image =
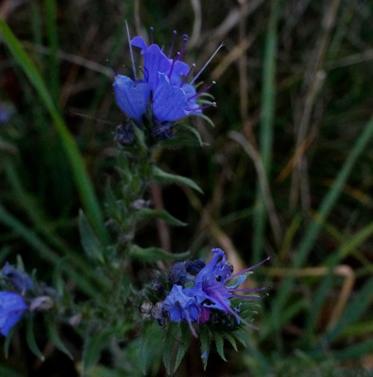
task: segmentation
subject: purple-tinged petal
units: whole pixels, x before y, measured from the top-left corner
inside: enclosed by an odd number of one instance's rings
[[[114,90],[116,102],[118,106],[128,117],[137,121],[140,121],[142,116],[145,114],[150,95],[150,89],[147,83],[134,81],[130,78],[126,76],[122,75],[116,75],[113,86],[114,86]]]
[[[10,331],[16,324],[20,320],[27,309],[27,306],[22,296],[12,292],[2,291],[0,293],[0,333],[6,337]]]

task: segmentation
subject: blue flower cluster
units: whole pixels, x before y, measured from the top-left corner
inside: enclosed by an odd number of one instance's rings
[[[204,107],[200,105],[199,100],[207,91],[209,87],[205,86],[197,92],[195,82],[207,64],[192,78],[194,65],[190,66],[183,60],[186,48],[187,38],[184,34],[182,48],[172,57],[167,56],[160,46],[154,43],[148,45],[140,35],[129,41],[133,68],[133,78],[120,74],[116,74],[113,85],[116,103],[123,113],[140,127],[143,123],[144,117],[147,117],[152,125],[152,134],[157,138],[162,139],[171,137],[173,123],[191,115],[201,115]],[[124,143],[131,143],[133,139],[133,128],[127,124],[120,128],[120,137],[117,136],[118,141]],[[132,46],[140,51],[143,59],[143,73],[141,78],[137,77],[132,50]],[[216,55],[216,51],[211,58]]]
[[[195,332],[192,323],[203,324],[209,322],[213,314],[217,312],[234,318],[238,325],[242,320],[237,310],[232,304],[232,299],[247,300],[257,300],[261,297],[253,293],[262,289],[253,289],[239,288],[249,275],[259,264],[233,275],[233,266],[228,262],[224,251],[215,247],[212,251],[212,259],[206,264],[201,260],[176,263],[172,268],[170,272],[170,279],[173,284],[171,289],[164,300],[161,304],[162,314],[167,316],[168,320],[172,322],[180,322],[184,321],[188,323],[194,336]]]

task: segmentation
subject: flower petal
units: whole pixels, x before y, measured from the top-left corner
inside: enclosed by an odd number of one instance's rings
[[[168,74],[170,70],[171,66],[171,61],[164,53],[157,44],[153,44],[144,50],[143,49],[144,63],[144,75],[145,79],[149,84],[150,88],[155,91],[159,82],[159,74],[161,73]]]
[[[135,36],[131,41],[131,45],[142,50],[146,49],[147,45],[143,38],[140,36]]]
[[[181,88],[171,84],[167,76],[160,74],[160,82],[154,94],[153,103],[153,112],[155,117],[158,121],[163,122],[167,121],[170,122],[180,120],[188,115],[187,109],[188,105],[187,99],[185,94]]]
[[[22,296],[12,292],[2,291],[0,293],[0,333],[5,336],[7,336],[9,332],[14,326],[21,318],[26,310],[27,310],[27,306]]]
[[[128,117],[137,121],[140,121],[146,110],[150,95],[150,89],[147,83],[143,82],[137,82],[126,76],[122,75],[116,75],[113,86],[114,86],[114,90],[116,102],[118,106]]]

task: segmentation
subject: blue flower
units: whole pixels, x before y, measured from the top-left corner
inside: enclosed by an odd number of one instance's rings
[[[197,321],[201,310],[201,308],[195,297],[186,295],[185,290],[182,286],[178,285],[173,285],[172,289],[166,298],[163,303],[163,308],[169,315],[170,320],[175,322],[179,322],[183,320],[190,322],[194,322]]]
[[[179,322],[184,320],[188,322],[191,328],[191,323],[194,322],[201,324],[208,322],[212,313],[217,311],[228,316],[233,316],[238,324],[242,321],[236,310],[232,305],[232,299],[251,300],[257,300],[261,297],[251,293],[260,291],[263,289],[251,289],[239,288],[256,267],[268,260],[268,258],[264,261],[258,264],[248,268],[236,274],[233,274],[233,267],[228,261],[223,250],[216,248],[212,250],[213,255],[210,261],[205,265],[202,261],[186,262],[180,262],[174,265],[169,276],[174,284],[170,292],[163,303],[163,309],[168,315],[170,321]]]
[[[1,271],[0,275],[4,277],[18,290],[22,293],[24,293],[29,290],[33,288],[33,282],[29,275],[22,271],[14,267],[8,263],[6,263]]]
[[[7,336],[11,329],[15,326],[18,321],[20,321],[25,312],[28,308],[22,296],[18,294],[12,292],[4,291],[0,291],[0,333],[5,336]]]
[[[116,102],[119,108],[131,119],[140,125],[149,108],[153,124],[152,135],[160,139],[172,137],[172,123],[180,120],[188,116],[202,114],[203,108],[198,101],[208,90],[206,86],[197,93],[195,82],[207,65],[215,55],[217,50],[196,76],[188,80],[192,68],[182,60],[185,51],[186,41],[185,37],[182,50],[173,57],[168,57],[160,47],[154,43],[147,45],[142,36],[135,36],[130,43],[130,50],[133,68],[133,79],[123,75],[116,75],[113,83]],[[137,78],[132,51],[132,47],[139,49],[143,58],[143,78]]]
[[[135,81],[128,77],[123,75],[116,75],[114,82],[114,90],[116,102],[118,106],[129,118],[134,120],[140,122],[143,115],[145,114],[149,99],[150,95],[150,88],[147,82],[139,81]]]

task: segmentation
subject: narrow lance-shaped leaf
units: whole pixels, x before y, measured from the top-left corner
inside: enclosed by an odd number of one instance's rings
[[[62,352],[66,354],[73,361],[73,357],[71,353],[67,348],[61,339],[59,335],[57,327],[53,320],[47,317],[46,321],[49,337],[54,346]]]
[[[165,172],[158,167],[154,166],[153,169],[153,176],[156,181],[160,183],[171,184],[175,184],[188,187],[200,193],[203,193],[202,189],[192,180],[186,177]]]
[[[45,359],[44,355],[43,355],[38,346],[36,342],[34,330],[34,323],[33,316],[31,315],[27,318],[26,325],[26,340],[28,345],[30,349],[36,357],[37,357],[42,361],[46,360]]]
[[[130,249],[129,254],[130,258],[135,259],[141,262],[146,263],[152,263],[158,261],[164,261],[183,260],[189,257],[191,253],[187,252],[181,253],[176,253],[178,254],[168,252],[160,248],[154,247],[143,248],[137,245],[133,245]]]
[[[104,262],[103,251],[103,247],[100,242],[89,223],[83,211],[79,211],[79,228],[81,240],[82,245],[85,252],[88,257],[93,260],[102,263]]]
[[[135,215],[138,221],[148,220],[159,219],[163,220],[170,225],[177,226],[186,226],[187,224],[179,220],[166,211],[164,210],[152,209],[146,208],[142,208],[137,211]]]

